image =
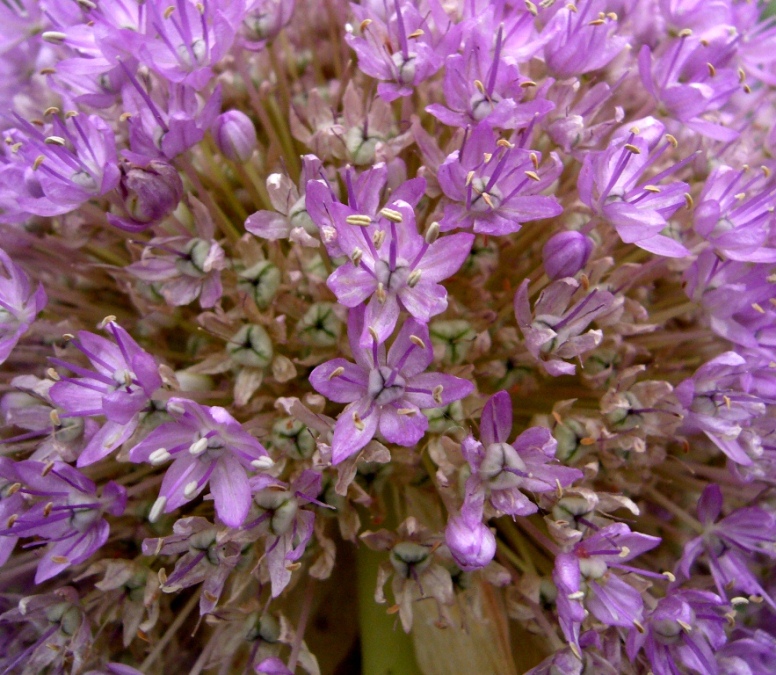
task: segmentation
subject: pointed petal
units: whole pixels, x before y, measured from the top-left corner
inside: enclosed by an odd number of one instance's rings
[[[215,464],[210,481],[210,488],[214,498],[217,515],[228,527],[237,528],[242,525],[249,511],[251,499],[248,478],[238,460],[228,453],[224,453]]]

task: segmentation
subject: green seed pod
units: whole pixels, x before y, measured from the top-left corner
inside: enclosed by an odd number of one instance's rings
[[[300,339],[306,344],[321,347],[331,347],[337,344],[341,332],[342,324],[334,312],[332,303],[320,302],[312,305],[302,318],[297,326]]]
[[[462,320],[450,320],[448,321],[436,321],[430,324],[430,335],[435,353],[441,353],[444,361],[453,364],[458,364],[463,362],[476,335],[469,322]]]
[[[271,340],[265,329],[261,325],[249,324],[243,326],[230,340],[227,345],[227,350],[234,361],[241,365],[249,367],[262,368],[270,364],[273,354],[273,349]]]
[[[266,309],[275,297],[281,281],[281,272],[273,263],[265,260],[257,263],[239,274],[238,289],[251,297],[260,309]]]
[[[270,438],[270,445],[283,454],[297,460],[306,459],[310,457],[314,451],[316,446],[314,438],[302,423],[289,417],[278,419],[273,425]]]

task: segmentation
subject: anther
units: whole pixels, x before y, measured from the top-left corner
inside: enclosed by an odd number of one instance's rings
[[[432,395],[434,400],[437,404],[441,406],[443,404],[443,400],[442,396],[444,388],[441,384],[434,387],[432,391]]]
[[[65,146],[66,142],[64,138],[57,136],[52,135],[45,138],[43,143],[50,145]]]
[[[196,457],[201,455],[207,450],[208,444],[208,440],[205,438],[201,438],[189,446],[189,452],[191,455]]]
[[[54,504],[53,502],[48,502],[44,507],[42,512],[44,517],[49,517],[52,511]]]
[[[576,600],[581,599],[585,597],[585,593],[582,591],[578,591],[567,595],[568,600]]]
[[[684,193],[684,197],[686,205],[686,208],[689,210],[693,208],[694,206],[694,201],[692,197],[689,193]]]
[[[385,207],[380,210],[380,215],[381,215],[388,220],[395,223],[402,223],[403,219],[402,214],[398,211]]]
[[[401,408],[397,410],[397,414],[406,416],[410,416],[415,415],[417,411],[415,409],[409,408]]]
[[[363,214],[353,214],[346,217],[346,223],[351,225],[355,225],[364,227],[368,226],[373,222],[370,216]]]
[[[379,340],[379,337],[377,332],[375,328],[371,326],[367,329],[376,344]]]
[[[644,634],[646,631],[644,627],[639,621],[635,620],[634,619],[633,624],[637,630],[640,634]]]
[[[625,150],[626,149],[633,154],[641,154],[641,152],[639,148],[632,144],[628,143],[624,145]]]
[[[556,487],[556,492],[558,499],[562,498],[563,494],[563,488],[558,478],[555,479]]]
[[[425,342],[419,337],[418,336],[413,334],[409,336],[410,341],[417,346],[422,349],[426,348]]]
[[[685,622],[681,620],[677,620],[677,624],[680,625],[685,632],[690,633],[692,630],[692,626],[686,622]]]
[[[383,282],[379,282],[376,290],[375,294],[378,300],[382,304],[386,303],[387,298],[387,294],[385,290]]]
[[[133,117],[132,113],[128,112],[123,112],[119,117],[119,121],[124,122],[132,118]]]
[[[527,80],[525,81],[520,83],[520,87],[526,89],[524,88],[529,88],[537,86],[536,82],[532,80]]]
[[[416,269],[408,275],[407,284],[410,288],[414,288],[420,280],[422,274],[422,270]]]
[[[59,114],[60,110],[57,106],[51,106],[46,109],[43,113],[44,117],[51,115],[55,115]]]
[[[67,36],[65,33],[57,31],[46,31],[41,34],[41,38],[45,41],[54,44],[61,44],[66,40]]]
[[[33,170],[37,170],[43,162],[46,156],[42,155],[38,155],[34,161],[32,166]]]
[[[358,267],[362,259],[363,255],[363,250],[357,247],[354,250],[351,256],[351,261],[354,266]]]
[[[525,175],[531,179],[537,182],[541,180],[539,175],[534,171],[524,171]]]
[[[730,599],[730,603],[734,606],[741,605],[745,605],[749,604],[749,600],[746,598],[741,596],[737,596]]]
[[[339,366],[332,371],[328,377],[329,380],[333,379],[340,376],[341,375],[345,372],[345,370],[343,366]]]
[[[265,456],[255,460],[250,461],[251,466],[257,469],[267,469],[272,467],[275,463],[273,459],[269,456]]]
[[[670,583],[674,583],[676,581],[676,577],[675,576],[672,572],[668,571],[663,571],[662,574]]]
[[[678,140],[671,134],[666,134],[665,137],[668,142],[675,148],[679,147],[678,146]]]
[[[372,23],[372,19],[365,19],[360,23],[359,28],[360,32],[364,32],[368,26]]]
[[[486,153],[488,152],[484,153],[483,154],[483,159],[485,164],[489,163],[492,159],[493,155],[492,153]]]
[[[709,73],[710,76],[713,77],[716,75],[716,70],[714,66],[714,65],[709,62],[706,63]]]
[[[646,191],[654,193],[659,193],[661,192],[660,188],[654,185],[647,185],[642,188]]]
[[[472,171],[469,171],[466,177],[465,185],[468,187],[471,183],[472,182],[475,175],[475,170],[470,170]]]
[[[55,427],[61,426],[61,420],[58,412],[56,409],[52,409],[49,414],[50,420]]]
[[[90,0],[76,0],[77,4],[84,9],[96,9],[97,5],[93,2]]]
[[[69,559],[67,557],[59,555],[50,556],[53,563],[66,565],[70,563]]]
[[[175,10],[175,6],[169,6],[164,10],[163,15],[165,19],[169,19]]]
[[[689,37],[693,34],[692,30],[688,28],[687,28],[680,30],[678,33],[678,37],[683,38]]]
[[[623,546],[621,549],[620,554],[619,552],[618,557],[623,558],[627,558],[630,554],[630,550],[627,546]]]
[[[171,455],[165,448],[158,448],[149,455],[149,462],[154,466],[158,466],[164,463],[170,459]]]
[[[500,138],[496,143],[498,146],[503,148],[510,149],[514,148],[514,144],[509,141],[509,140],[502,138]]]
[[[425,239],[426,243],[430,245],[435,242],[439,235],[440,231],[440,226],[438,222],[434,221],[430,225],[425,234]]]
[[[379,250],[384,241],[386,237],[386,230],[378,230],[374,232],[372,239],[376,250]]]
[[[536,5],[530,0],[525,0],[525,5],[528,12],[535,17],[536,16],[538,15],[538,10]]]
[[[117,317],[114,315],[108,315],[98,324],[98,328],[103,330],[111,323],[115,322]]]
[[[751,306],[755,311],[759,313],[764,314],[766,313],[762,306],[755,302],[751,304]]]
[[[635,135],[639,135],[640,133],[640,129],[639,127],[634,125],[635,126],[631,127],[629,131],[633,134]]]
[[[50,461],[46,463],[41,472],[41,477],[45,477],[46,476],[51,472],[54,467],[54,461]]]
[[[539,160],[538,155],[534,152],[530,152],[529,156],[534,167],[534,170],[538,170],[539,166]]]
[[[199,486],[198,482],[195,480],[190,482],[185,486],[184,491],[184,498],[189,499],[193,498],[193,497],[197,491]]]
[[[486,89],[484,85],[479,79],[475,79],[474,81],[474,85],[478,90],[481,94],[485,94]]]
[[[7,519],[6,524],[6,528],[9,529],[14,525],[17,520],[18,520],[19,516],[18,514],[13,514]]]
[[[365,427],[364,423],[356,412],[353,412],[352,417],[354,425],[358,431],[364,431]]]
[[[407,35],[408,39],[414,39],[422,36],[426,33],[421,29],[420,28]]]
[[[158,520],[167,503],[167,497],[160,496],[154,503],[149,513],[148,518],[149,522],[154,523]]]
[[[22,484],[18,482],[11,484],[6,490],[6,497],[12,496],[14,494],[20,490],[22,486]]]

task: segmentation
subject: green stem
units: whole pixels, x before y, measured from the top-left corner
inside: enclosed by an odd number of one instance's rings
[[[361,544],[357,552],[358,616],[361,642],[362,662],[361,674],[366,675],[423,675],[415,661],[412,639],[410,635],[405,634],[398,623],[396,615],[387,615],[385,606],[377,604],[374,599],[375,584],[379,565],[387,557],[384,553],[373,551]]]

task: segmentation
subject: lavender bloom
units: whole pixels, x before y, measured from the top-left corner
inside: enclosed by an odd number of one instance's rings
[[[623,50],[628,42],[626,37],[617,35],[618,30],[617,15],[612,12],[606,12],[607,3],[602,0],[586,0],[572,5],[561,6],[550,19],[542,32],[544,37],[549,38],[544,46],[544,58],[550,73],[560,78],[569,78],[603,68]]]
[[[543,266],[548,277],[553,281],[566,277],[573,277],[584,268],[593,250],[593,243],[590,238],[580,232],[571,230],[558,233],[552,236],[545,244],[542,251]]]
[[[485,495],[493,508],[512,517],[529,515],[537,512],[538,507],[523,494],[528,491],[541,493],[556,490],[558,485],[566,487],[583,476],[579,470],[559,465],[554,460],[557,443],[548,429],[541,427],[532,427],[524,431],[511,444],[507,442],[512,429],[512,404],[508,392],[501,391],[489,398],[483,409],[480,424],[480,441],[470,435],[465,438],[461,447],[464,459],[468,462],[471,472],[466,484],[466,501],[463,510],[475,508],[481,495]]]
[[[293,15],[295,7],[295,0],[248,0],[243,19],[239,31],[242,45],[247,49],[254,51],[262,49],[267,42],[275,38],[290,21]]]
[[[429,237],[424,238],[417,231],[413,209],[407,202],[397,201],[380,212],[381,219],[371,234],[357,225],[346,225],[337,229],[337,242],[350,261],[335,270],[326,282],[341,304],[353,308],[368,299],[359,345],[363,348],[369,347],[375,338],[380,345],[393,333],[401,308],[405,309],[418,321],[424,323],[447,308],[447,292],[440,282],[455,273],[463,263],[468,254],[474,239],[473,235],[465,233],[454,234],[434,241]]]
[[[576,302],[571,302],[580,286],[573,278],[564,278],[552,283],[542,291],[531,310],[528,295],[529,279],[524,280],[514,297],[514,308],[518,326],[525,337],[526,346],[530,353],[550,375],[555,376],[575,374],[576,366],[563,360],[576,357],[597,347],[600,343],[603,335],[599,329],[583,332],[593,320],[609,311],[614,301],[614,296],[609,292],[595,289]]]
[[[159,539],[147,539],[142,542],[143,553],[148,556],[163,555],[169,556],[184,553],[176,562],[174,570],[166,579],[160,589],[167,593],[173,593],[185,588],[202,583],[199,606],[201,615],[212,613],[223,591],[224,586],[229,576],[241,559],[242,548],[248,541],[244,534],[216,527],[204,518],[196,517],[178,519],[173,526],[173,534]]]
[[[558,157],[553,153],[551,166],[540,171],[541,153],[524,149],[502,139],[496,139],[492,129],[487,123],[481,122],[468,134],[461,149],[450,154],[439,168],[437,179],[442,190],[448,199],[440,225],[443,231],[458,228],[472,229],[476,233],[502,235],[517,232],[525,221],[556,217],[563,211],[555,197],[538,194],[552,183],[560,173],[561,167]]]
[[[140,165],[152,158],[173,159],[201,141],[217,117],[221,104],[221,90],[219,86],[204,101],[191,86],[171,83],[165,86],[161,83],[148,91],[129,70],[125,69],[128,81],[122,89],[122,99],[127,110],[131,115],[129,122],[130,151],[125,151],[124,156]]]
[[[494,535],[488,527],[483,523],[484,501],[484,491],[479,491],[475,494],[467,494],[460,514],[452,516],[448,521],[445,531],[445,540],[455,562],[463,571],[471,571],[484,567],[493,559],[496,549],[496,540]]]
[[[359,33],[349,32],[345,39],[358,56],[359,67],[364,73],[382,81],[378,86],[378,94],[388,102],[411,95],[414,87],[431,76],[441,67],[444,56],[454,50],[460,40],[460,27],[445,25],[433,27],[410,0],[396,0],[385,5],[385,16],[381,16],[368,6],[351,4],[352,10],[359,28]]]
[[[571,551],[559,554],[556,558],[553,579],[558,589],[558,608],[561,627],[567,640],[579,647],[579,627],[585,616],[582,601],[593,616],[606,625],[630,628],[641,621],[643,606],[641,592],[612,573],[610,569],[620,569],[626,572],[640,572],[624,563],[657,546],[661,538],[632,532],[624,523],[614,523],[596,531],[585,539],[575,544]]]
[[[279,596],[291,580],[291,571],[288,567],[301,558],[312,536],[315,515],[312,511],[300,509],[305,504],[315,504],[331,508],[316,499],[321,491],[321,474],[310,470],[304,470],[288,485],[267,475],[260,475],[250,479],[254,503],[258,506],[259,517],[245,524],[245,530],[259,527],[259,532],[266,535],[265,560],[270,576],[272,597]]]
[[[148,27],[154,29],[148,33],[139,50],[139,58],[164,78],[172,82],[185,84],[198,90],[204,88],[213,77],[211,68],[227,53],[234,39],[236,28],[243,18],[245,0],[220,0],[215,2],[196,3],[190,0],[155,0],[149,0],[148,5]]]
[[[302,157],[303,169],[299,179],[298,187],[294,185],[290,178],[280,173],[273,173],[267,178],[266,185],[268,194],[275,211],[264,210],[258,211],[249,216],[245,222],[245,229],[256,236],[264,239],[273,240],[289,238],[303,245],[310,246],[318,246],[318,229],[307,209],[306,188],[308,184],[324,186],[316,181],[320,175],[322,163],[315,155],[308,154]]]
[[[745,170],[737,171],[727,166],[721,166],[714,169],[705,182],[703,190],[693,213],[695,231],[707,240],[718,253],[730,260],[758,263],[776,263],[776,248],[770,240],[772,236],[770,224],[773,216],[771,210],[776,190],[776,182],[770,178],[770,171],[751,175]]]
[[[738,589],[747,594],[763,597],[776,610],[776,603],[763,588],[749,569],[748,560],[758,553],[776,559],[776,518],[770,513],[756,507],[740,508],[719,521],[723,499],[721,489],[715,484],[710,484],[704,490],[698,503],[698,516],[705,529],[704,535],[691,540],[685,545],[682,557],[676,566],[684,579],[688,579],[694,562],[702,555],[708,564],[721,597],[726,597],[729,591]]]
[[[15,464],[14,468],[20,483],[19,494],[29,499],[38,499],[26,512],[11,515],[7,520],[5,529],[0,530],[0,537],[40,537],[48,547],[37,568],[35,582],[40,583],[53,577],[69,567],[85,561],[106,542],[109,532],[108,522],[101,517],[106,512],[114,516],[122,515],[126,502],[126,490],[112,481],[103,486],[102,493],[98,498],[96,485],[72,467],[61,462],[55,462],[51,465],[29,460]]]
[[[63,120],[55,114],[45,132],[17,116],[18,128],[5,133],[17,147],[18,152],[0,170],[0,184],[14,193],[18,207],[27,213],[42,216],[54,216],[70,212],[91,198],[106,194],[118,185],[119,173],[114,135],[109,125],[100,118],[92,115],[76,115]]]
[[[742,384],[746,380],[749,368],[746,360],[734,352],[725,352],[699,368],[693,376],[679,384],[675,390],[676,397],[684,408],[684,417],[680,432],[689,433],[704,433],[724,453],[733,461],[745,465],[750,465],[752,460],[739,441],[742,430],[755,418],[765,413],[765,404],[759,397],[746,392]]]
[[[226,266],[224,250],[214,239],[215,226],[206,208],[199,202],[191,197],[193,216],[196,222],[197,237],[178,236],[168,237],[156,237],[150,240],[142,252],[141,260],[125,267],[129,272],[143,281],[160,283],[160,293],[168,304],[175,306],[187,305],[199,298],[200,305],[204,308],[213,307],[222,295],[223,290],[220,273]]]
[[[213,128],[214,139],[221,152],[231,160],[237,162],[248,162],[257,146],[257,138],[254,124],[246,114],[238,110],[230,110],[217,117]]]
[[[4,250],[0,249],[0,260],[4,269],[4,275],[0,276],[0,364],[6,361],[18,341],[28,330],[37,316],[44,308],[47,302],[47,297],[41,283],[33,292],[29,278],[22,268],[15,264]]]
[[[9,638],[0,656],[0,665],[4,673],[21,672],[25,675],[46,672],[65,672],[66,667],[77,672],[83,669],[84,663],[92,646],[91,627],[75,589],[65,585],[51,593],[27,596],[20,599],[16,607],[0,614],[0,630],[10,630]],[[23,664],[23,670],[16,669]]]
[[[385,207],[393,211],[396,202],[403,201],[412,207],[416,206],[423,196],[427,182],[421,177],[407,180],[398,185],[392,184],[388,166],[381,161],[356,176],[352,168],[348,167],[341,172],[347,191],[347,204],[340,203],[328,184],[320,180],[307,182],[307,209],[310,218],[320,231],[320,236],[330,255],[337,257],[344,254],[338,240],[340,230],[350,230],[354,227],[348,220],[356,220],[369,236],[374,238],[378,229],[377,221],[383,218],[382,212]]]
[[[179,173],[173,166],[163,161],[154,159],[145,164],[139,165],[129,163],[121,166],[122,177],[118,189],[125,215],[119,216],[108,214],[108,221],[113,225],[128,232],[140,232],[168,216],[177,206],[183,196],[184,189]]]
[[[149,462],[157,466],[173,458],[173,464],[168,468],[161,486],[160,494],[152,513],[153,520],[163,512],[169,513],[192,500],[210,484],[218,517],[228,526],[237,528],[245,521],[250,505],[250,487],[246,471],[262,465],[267,453],[263,446],[252,436],[223,408],[203,406],[183,398],[171,398],[166,408],[175,421],[162,423],[130,451],[130,459],[134,462]]]
[[[677,675],[680,665],[699,673],[714,675],[718,672],[714,652],[726,642],[723,613],[725,606],[721,599],[713,593],[703,591],[678,589],[672,592],[658,602],[656,607],[645,618],[644,631],[632,630],[628,635],[626,648],[629,659],[634,661],[639,651],[643,648],[655,675]]]
[[[331,360],[317,367],[310,375],[310,382],[315,389],[332,401],[348,404],[338,417],[332,441],[332,463],[338,464],[363,448],[374,436],[377,431],[389,442],[408,447],[416,444],[423,436],[428,426],[428,419],[421,413],[421,409],[442,407],[466,397],[474,388],[469,381],[449,375],[437,373],[425,373],[433,358],[428,328],[413,319],[406,320],[386,356],[385,346],[373,340],[371,348],[362,348],[358,342],[363,329],[365,312],[361,306],[350,311],[348,321],[348,333],[355,364],[340,358]]]
[[[26,506],[23,494],[19,491],[21,487],[20,477],[16,469],[16,464],[9,458],[0,456],[0,523],[12,522],[12,517],[18,517],[22,513]],[[6,535],[0,538],[0,568],[8,560],[18,540],[18,536]]]
[[[63,377],[49,390],[51,400],[64,411],[62,418],[104,415],[107,421],[91,439],[78,458],[77,466],[86,466],[102,459],[126,441],[138,426],[141,412],[148,409],[151,397],[162,384],[155,359],[140,347],[123,328],[111,320],[106,326],[116,343],[82,330],[70,342],[88,358],[92,365],[93,371],[59,359],[52,359],[52,362],[73,372],[79,377]]]
[[[11,384],[16,390],[5,395],[0,402],[0,410],[6,425],[26,429],[25,433],[4,440],[5,444],[16,450],[31,447],[35,448],[29,459],[44,461],[60,460],[66,462],[74,462],[99,428],[99,424],[93,420],[80,417],[70,417],[60,418],[59,413],[49,394],[51,387],[56,383],[48,379],[40,379],[30,375],[23,375],[12,379]]]
[[[716,30],[697,37],[688,29],[679,30],[678,37],[668,43],[667,47],[654,63],[650,46],[644,45],[639,53],[638,64],[642,82],[647,91],[666,109],[671,116],[693,130],[714,140],[729,142],[738,137],[738,132],[724,125],[711,122],[702,117],[705,113],[717,110],[725,104],[740,87],[739,76],[732,62],[735,51],[735,43],[725,27],[719,25]]]
[[[425,109],[446,125],[464,127],[484,121],[494,128],[511,129],[525,126],[536,117],[541,117],[554,108],[553,103],[540,97],[528,102],[521,102],[528,85],[533,84],[528,78],[522,76],[516,64],[503,59],[504,25],[498,26],[495,48],[491,51],[493,27],[487,19],[478,23],[466,39],[463,54],[455,54],[448,57],[445,63],[444,91],[446,106],[434,103]]]
[[[648,183],[641,183],[645,173],[669,147],[673,147],[675,140],[672,136],[658,148],[658,143],[664,132],[664,125],[653,118],[645,118],[626,130],[622,129],[615,134],[607,150],[587,153],[579,177],[578,186],[581,200],[590,207],[596,215],[611,223],[622,240],[659,255],[670,257],[685,257],[690,253],[683,244],[662,233],[668,227],[668,220],[686,201],[685,195],[689,188],[686,183],[676,182],[666,185],[659,185],[660,181],[686,164],[692,156],[652,177]]]

